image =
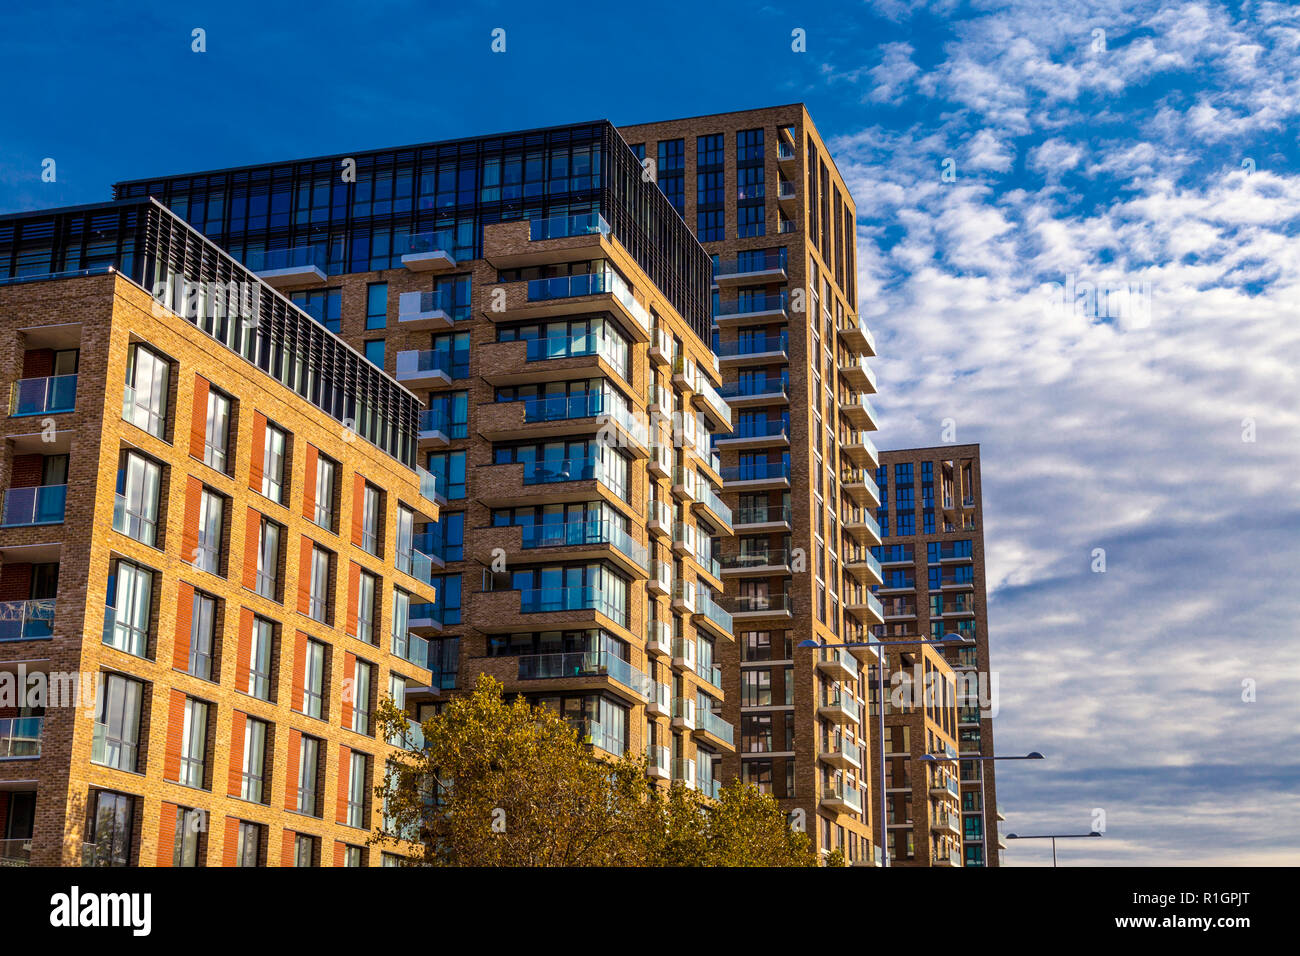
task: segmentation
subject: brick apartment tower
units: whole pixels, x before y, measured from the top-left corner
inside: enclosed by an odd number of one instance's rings
[[[919,759],[925,754],[969,756],[994,754],[992,719],[971,694],[988,685],[989,657],[979,446],[972,444],[881,452],[876,479],[882,502],[876,514],[884,542],[873,550],[884,572],[879,592],[886,621],[872,630],[881,640],[940,639],[953,635],[974,638],[973,646],[900,648],[889,654],[886,682],[900,668],[911,674],[922,659],[922,673],[935,672],[938,683],[953,686],[953,695],[935,695],[934,703],[902,709],[886,706],[886,814],[891,860],[900,864],[998,866],[1001,847],[993,761],[930,762]],[[877,747],[872,752],[873,767],[880,765]],[[881,794],[872,793],[878,814]]]
[[[724,380],[710,346],[710,260],[610,124],[598,122],[120,184],[118,198],[155,196],[420,396],[419,457],[447,494],[438,522],[417,529],[418,550],[437,568],[431,684],[404,697],[419,717],[487,672],[534,702],[551,706],[581,727],[585,740],[600,753],[647,752],[651,778],[715,793],[735,744],[721,673],[734,641],[714,544],[732,536],[712,434],[730,432],[732,412],[717,392]]]
[[[840,850],[849,862],[871,864],[877,857],[868,790],[865,666],[874,653],[800,648],[805,641],[827,644],[867,640],[869,627],[883,622],[871,586],[881,583],[880,570],[869,549],[881,542],[871,513],[878,503],[872,472],[878,456],[868,433],[878,426],[868,395],[876,389],[866,358],[875,354],[873,338],[858,314],[854,200],[803,105],[793,105],[621,127],[623,137],[713,258],[713,346],[723,369],[722,395],[733,407],[733,431],[716,437],[736,541],[722,545],[720,559],[738,642],[721,661],[728,684],[724,715],[741,729],[738,753],[723,762],[728,775],[738,773],[802,815],[820,851]]]
[[[413,559],[408,528],[439,516],[433,479],[415,466],[418,400],[158,203],[136,200],[0,217],[0,375],[6,397],[0,431],[0,863],[47,865],[380,865],[387,856],[365,845],[381,814],[371,791],[392,747],[377,737],[373,712],[381,694],[430,683],[425,640],[404,625],[437,598],[427,570]],[[82,676],[80,703],[72,695],[75,676]],[[50,695],[26,695],[45,681]]]

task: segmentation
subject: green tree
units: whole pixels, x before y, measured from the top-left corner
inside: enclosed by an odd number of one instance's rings
[[[677,783],[667,790],[650,785],[644,757],[598,758],[582,742],[577,731],[554,711],[531,707],[521,696],[506,702],[500,682],[482,674],[473,692],[453,698],[414,735],[405,714],[387,699],[378,707],[379,724],[387,739],[402,739],[408,746],[394,755],[376,791],[385,808],[385,826],[374,834],[371,843],[420,847],[411,863],[460,866],[815,866],[817,857],[806,834],[792,831],[775,799],[737,781],[723,788],[716,802]]]

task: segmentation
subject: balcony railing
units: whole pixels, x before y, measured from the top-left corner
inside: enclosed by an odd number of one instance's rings
[[[607,675],[643,697],[648,695],[651,683],[643,672],[618,656],[602,650],[591,651],[520,655],[518,676],[519,680],[554,679]]]
[[[527,549],[575,545],[609,544],[647,570],[649,566],[647,547],[638,543],[624,530],[613,521],[601,519],[589,519],[560,523],[546,523],[522,526],[522,548]]]
[[[784,522],[788,523],[791,519],[791,510],[789,506],[758,505],[760,506],[741,507],[733,515],[733,526]]]
[[[714,277],[747,275],[752,273],[774,271],[786,271],[789,256],[786,248],[771,250],[765,250],[742,255],[734,259],[720,261],[714,270]]]
[[[14,417],[59,413],[74,410],[78,375],[74,374],[48,377],[23,379],[14,382],[11,387],[10,404],[10,415]]]
[[[697,500],[708,508],[728,525],[732,524],[732,513],[730,508],[725,504],[707,481],[698,481],[697,486]]]
[[[525,339],[525,357],[527,362],[534,362],[596,355],[606,360],[620,376],[627,377],[627,352],[620,341],[610,336],[596,332],[586,332],[578,334]]]
[[[610,269],[591,273],[528,280],[527,300],[533,302],[609,293],[615,297],[648,333],[651,321],[643,306],[638,303],[622,278]]]
[[[749,376],[737,380],[725,382],[719,392],[722,398],[729,400],[740,398],[773,395],[787,396],[787,383],[782,377],[757,377]]]
[[[597,211],[584,214],[530,220],[530,241],[535,241],[584,235],[598,234],[608,236],[611,230],[608,223]]]
[[[420,255],[432,253],[444,253],[451,259],[455,250],[455,237],[450,230],[400,235],[394,238],[394,253],[398,255]]]
[[[721,607],[704,588],[700,586],[697,590],[696,601],[696,612],[701,613],[721,629],[729,633],[733,631],[733,622],[732,615]]]
[[[62,523],[65,516],[67,485],[48,485],[8,489],[5,493],[3,513],[0,517],[0,524],[7,527]]]
[[[574,458],[572,459],[547,459],[525,462],[523,466],[523,481],[524,485],[557,483],[584,480],[597,480],[621,497],[626,497],[626,485],[594,458]]]
[[[458,357],[452,349],[438,349],[436,350],[412,350],[398,351],[396,359],[396,373],[399,380],[419,375],[443,374],[449,379],[457,378]],[[468,353],[461,360],[468,363]]]
[[[730,407],[722,397],[719,391],[701,374],[696,377],[695,388],[696,394],[703,396],[706,402],[716,414],[720,421],[726,422],[729,427],[732,420]]]
[[[699,706],[697,710],[697,724],[700,729],[713,735],[723,740],[729,744],[734,744],[734,729],[732,724],[723,719],[713,711]]]
[[[714,313],[715,317],[739,316],[777,311],[784,312],[788,309],[788,293],[783,291],[778,294],[772,294],[743,297],[733,301],[717,303]]]
[[[726,598],[726,602],[732,614],[753,613],[778,613],[782,614],[791,612],[791,601],[789,597],[783,594],[752,594],[748,595],[733,595]]]
[[[443,499],[438,491],[437,484],[437,475],[417,465],[415,469],[417,476],[421,496],[427,500],[436,503],[441,503]]]
[[[750,336],[718,344],[716,354],[721,358],[725,358],[788,352],[788,332],[784,331],[777,335]]]
[[[723,554],[720,558],[721,567],[725,570],[743,571],[765,567],[785,567],[789,565],[789,553],[784,549],[768,548],[760,551],[751,551],[735,552]]]
[[[783,419],[742,419],[737,424],[736,428],[732,433],[720,437],[722,441],[736,441],[750,439],[783,438],[788,439],[788,425]]]
[[[257,250],[249,252],[246,259],[246,265],[252,271],[258,273],[294,269],[306,270],[313,267],[325,273],[327,261],[324,248],[319,245],[312,245],[268,250]]]
[[[44,717],[31,717],[0,718],[0,759],[38,758],[41,753],[41,739]]]
[[[32,839],[28,837],[26,838],[0,839],[0,866],[22,866],[29,865],[30,859]]]
[[[789,479],[790,471],[790,463],[783,461],[757,461],[724,468],[719,472],[725,482]]]
[[[423,668],[428,668],[429,650],[429,641],[424,638],[406,631],[404,634],[391,634],[391,652],[400,658]]]
[[[595,587],[563,587],[555,588],[520,589],[521,613],[541,613],[583,610],[592,610],[600,612],[622,626],[627,626],[627,610],[610,599],[604,589]]]
[[[0,603],[0,641],[12,641],[50,638],[53,632],[52,626],[55,610],[55,599],[39,599],[35,600],[4,602]]]

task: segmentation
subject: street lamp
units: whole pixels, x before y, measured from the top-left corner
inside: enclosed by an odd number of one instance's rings
[[[1038,760],[1045,759],[1041,752],[1033,751],[1023,755],[1007,755],[967,756],[926,753],[914,759],[929,764],[936,764],[940,762],[951,762],[960,763],[968,761],[1029,760]],[[987,847],[987,809],[983,804],[984,789],[983,782],[983,775],[981,775],[980,788],[981,805],[980,810],[982,821],[983,836]]]
[[[889,856],[886,825],[884,775],[885,767],[884,714],[884,682],[883,678],[884,660],[881,652],[877,650],[877,685],[878,723],[880,750],[880,788],[881,792],[880,835],[880,845],[883,866],[889,867]],[[970,646],[976,643],[973,637],[954,634],[950,632],[940,639],[922,640],[848,642],[836,644],[822,644],[810,639],[802,641],[796,646],[801,648],[824,649],[863,647],[882,648],[901,646],[915,647],[920,646]]]
[[[1007,834],[1005,838],[1009,840],[1032,839],[1050,839],[1052,843],[1053,867],[1057,867],[1056,840],[1063,838],[1100,838],[1103,834],[1097,831],[1092,831],[1087,833],[1074,833],[1030,835]]]

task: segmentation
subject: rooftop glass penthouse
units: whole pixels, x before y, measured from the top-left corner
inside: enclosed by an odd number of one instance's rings
[[[324,276],[400,268],[405,257],[439,254],[453,261],[483,258],[483,226],[511,220],[553,220],[598,212],[612,233],[702,339],[708,342],[712,317],[708,293],[713,266],[683,221],[654,183],[643,180],[641,165],[611,123],[600,121],[529,131],[119,183],[113,189],[117,199],[155,197],[214,242],[260,272],[284,264],[314,265]]]

